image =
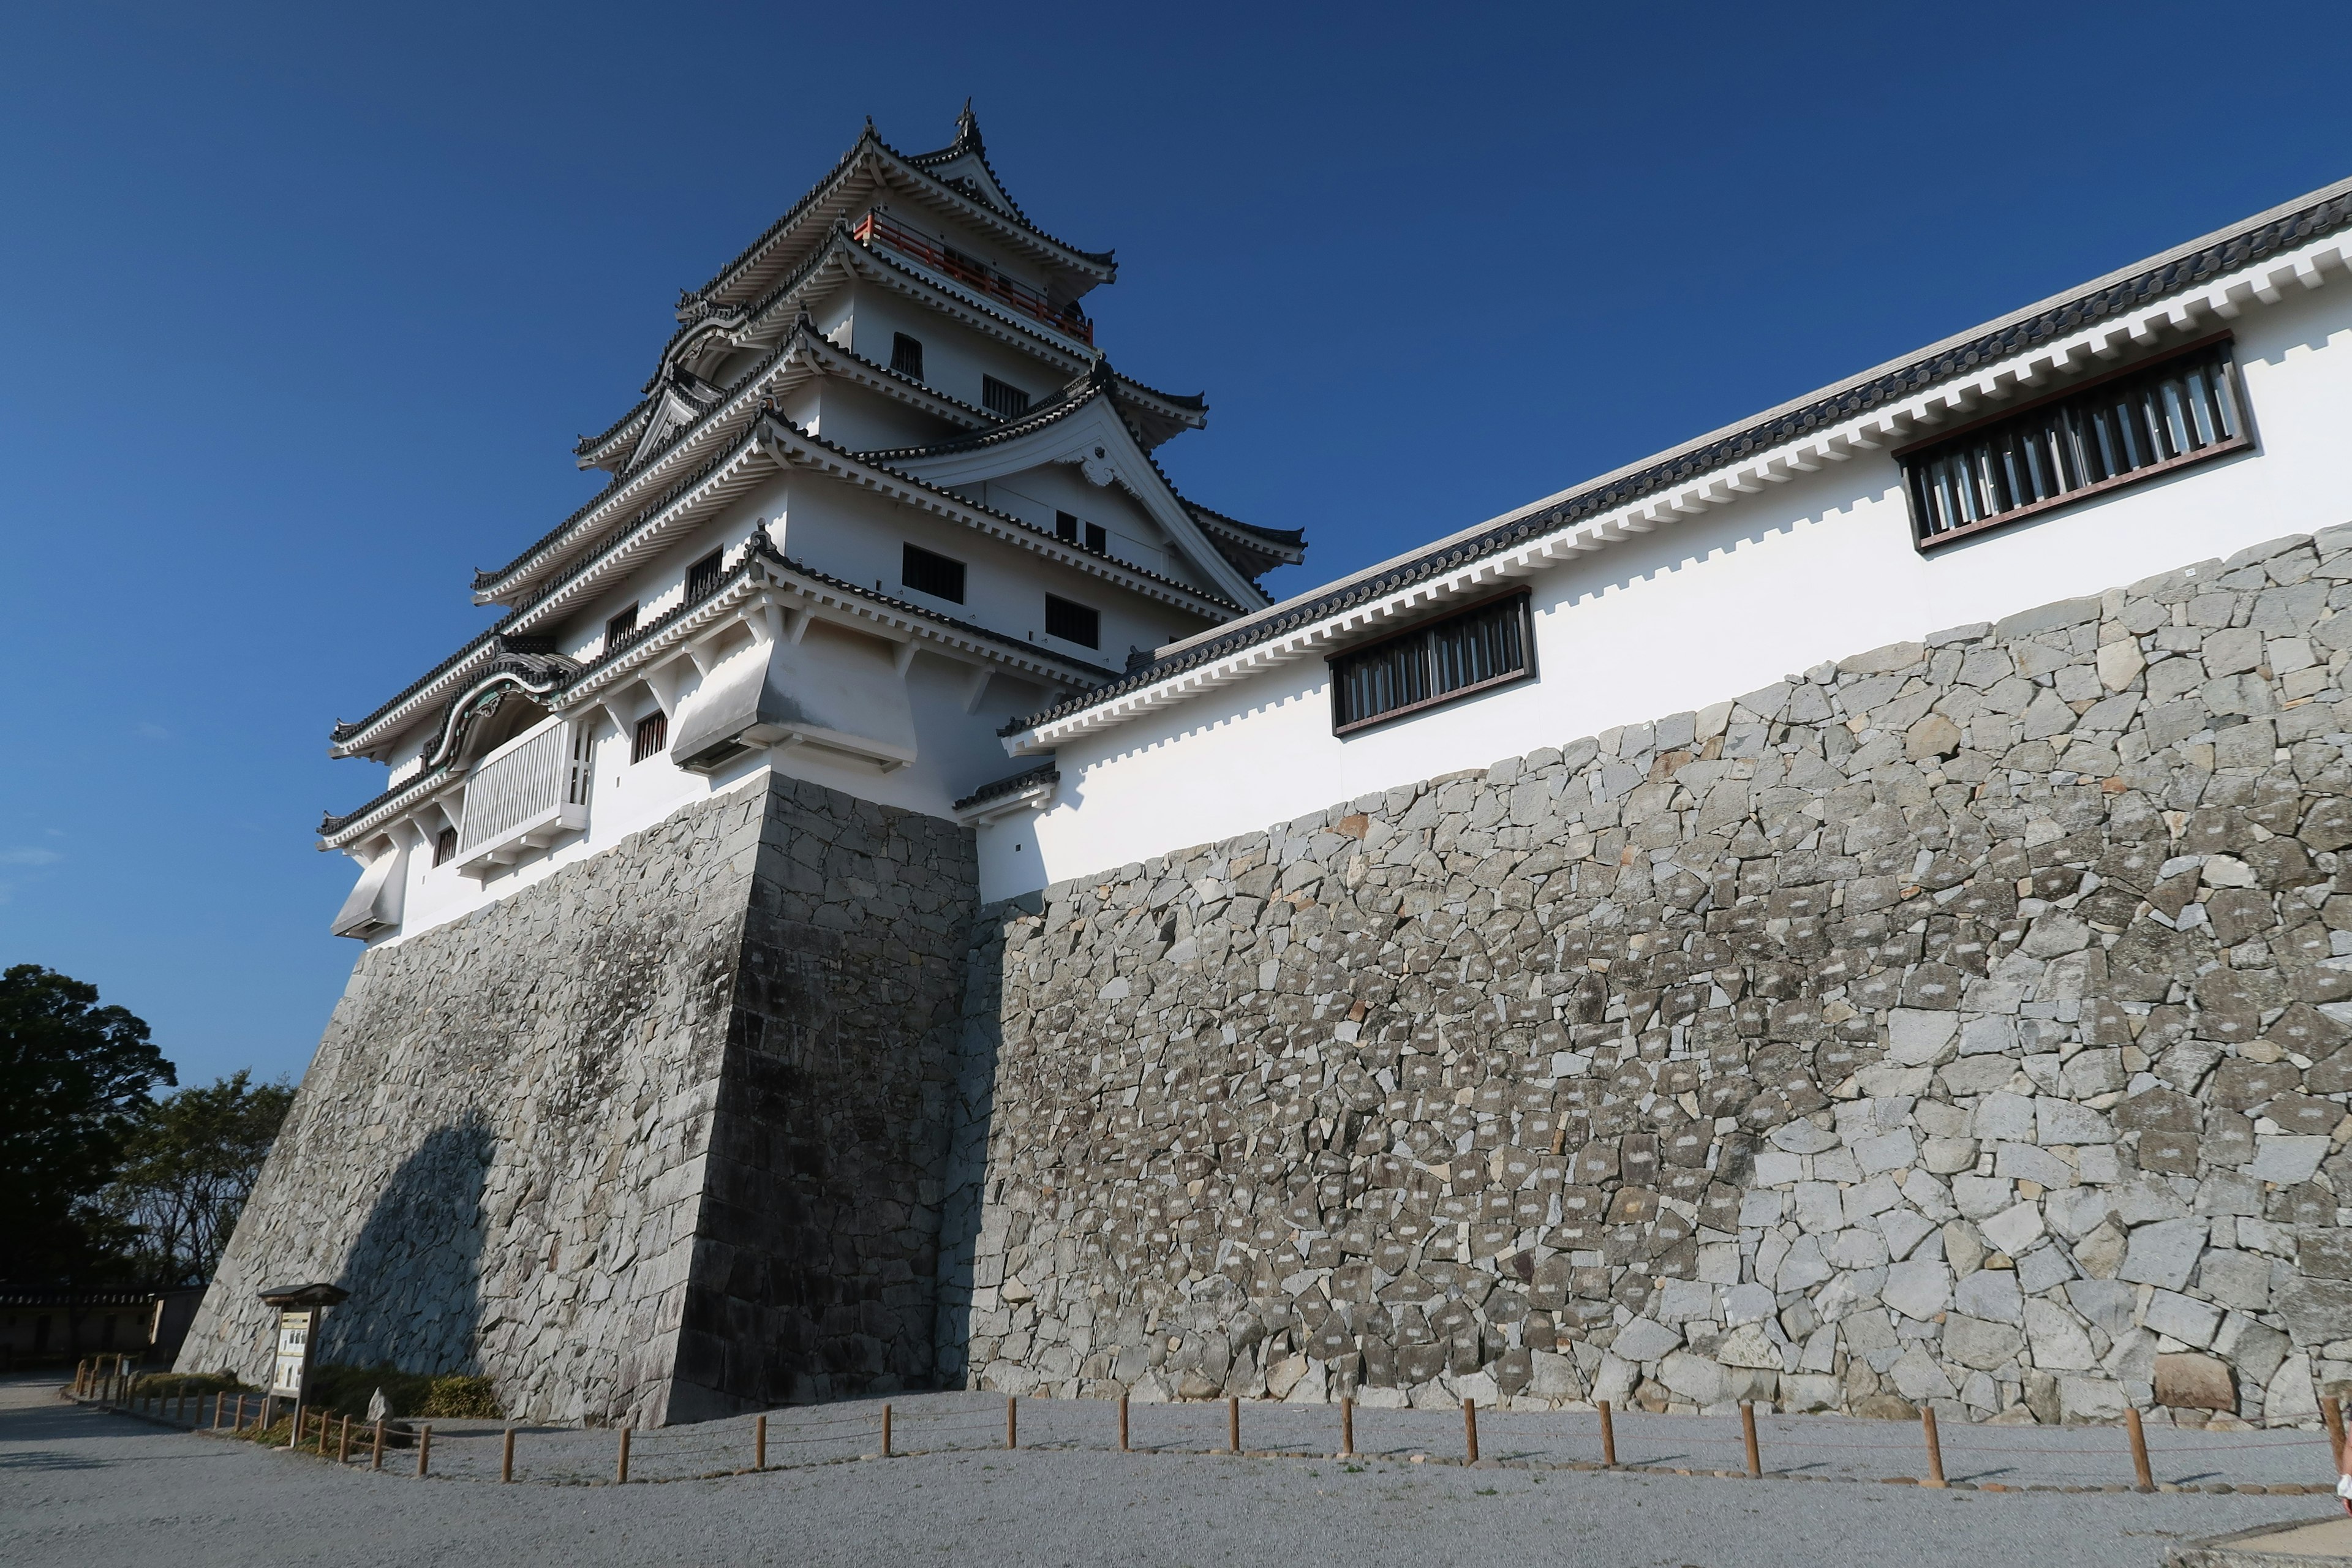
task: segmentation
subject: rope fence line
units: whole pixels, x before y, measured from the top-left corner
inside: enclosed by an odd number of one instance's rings
[[[2229,1442],[2149,1443],[2135,1408],[2123,1423],[2134,1477],[2130,1483],[1947,1479],[1947,1459],[1987,1476],[2021,1468],[1981,1468],[1982,1458],[2013,1456],[2053,1461],[2053,1471],[2103,1470],[2126,1454],[2064,1445],[1979,1440],[1975,1423],[1939,1434],[1932,1407],[1922,1410],[1919,1443],[1841,1441],[1790,1430],[1809,1417],[1783,1416],[1769,1434],[1759,1430],[1754,1406],[1742,1403],[1738,1433],[1712,1434],[1681,1416],[1613,1411],[1606,1401],[1531,1435],[1523,1428],[1541,1414],[1493,1410],[1502,1457],[1481,1458],[1477,1406],[1463,1400],[1460,1453],[1437,1453],[1424,1441],[1358,1448],[1355,1401],[1343,1397],[1334,1423],[1328,1407],[1252,1402],[1253,1426],[1296,1438],[1302,1427],[1333,1425],[1336,1451],[1307,1436],[1308,1447],[1243,1446],[1244,1401],[1154,1403],[1177,1429],[1160,1436],[1135,1432],[1128,1399],[1116,1400],[1117,1432],[1020,1432],[1021,1397],[1005,1396],[1001,1424],[990,1409],[881,1405],[878,1413],[803,1416],[758,1415],[746,1429],[716,1424],[681,1430],[609,1428],[613,1444],[593,1448],[582,1439],[593,1429],[509,1424],[483,1430],[362,1422],[331,1413],[302,1409],[290,1423],[275,1410],[289,1400],[183,1387],[165,1394],[139,1393],[126,1357],[107,1357],[79,1366],[68,1392],[73,1400],[196,1433],[262,1439],[268,1446],[380,1472],[385,1446],[414,1447],[420,1478],[438,1457],[444,1479],[488,1471],[489,1444],[497,1443],[499,1479],[583,1484],[646,1484],[803,1468],[856,1460],[1029,1447],[1065,1452],[1100,1449],[1160,1455],[1401,1460],[1422,1463],[1821,1481],[1858,1480],[1989,1491],[2191,1491],[2326,1495],[2330,1483],[2215,1481],[2198,1477],[2157,1482],[2153,1469],[2187,1455],[2311,1448],[2323,1440],[2332,1473],[2342,1408],[2334,1396],[2323,1401],[2324,1431]],[[1926,1462],[1921,1477],[1820,1474],[1815,1451],[1916,1456]],[[1738,1444],[1743,1451],[1739,1468],[1704,1468],[1669,1461]],[[1077,1409],[1111,1402],[1037,1399],[1048,1426],[1066,1429]],[[825,1444],[850,1450],[821,1458],[795,1453],[772,1465],[768,1449],[803,1450]],[[1546,1458],[1563,1444],[1600,1448],[1599,1460]],[[1794,1463],[1768,1468],[1764,1449],[1773,1444],[1798,1449]],[[1631,1463],[1619,1459],[1620,1436],[1651,1456]],[[719,1468],[671,1473],[694,1461],[714,1461]],[[1202,1430],[1219,1414],[1223,1433]]]

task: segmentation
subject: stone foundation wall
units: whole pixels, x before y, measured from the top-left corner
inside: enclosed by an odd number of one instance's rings
[[[956,827],[785,779],[732,790],[452,925],[362,955],[178,1361],[182,1368],[265,1374],[273,1324],[254,1293],[264,1285],[329,1279],[353,1292],[328,1319],[323,1359],[489,1373],[509,1413],[535,1418],[659,1424],[795,1397],[928,1380],[948,1060],[974,881],[969,837]]]
[[[1756,1399],[1789,1408],[2079,1421],[2158,1401],[2182,1419],[2314,1420],[2317,1388],[2352,1380],[2352,868],[2351,529],[1827,664],[1743,698],[1354,801],[1270,830],[1066,883],[983,920],[973,950],[940,1319],[941,1373],[1003,1391],[1412,1402],[1615,1400],[1663,1410]]]

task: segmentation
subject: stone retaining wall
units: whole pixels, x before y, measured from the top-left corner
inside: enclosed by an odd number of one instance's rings
[[[328,1319],[323,1359],[489,1373],[509,1413],[535,1418],[657,1424],[772,1403],[929,1382],[946,1100],[974,880],[970,836],[947,824],[781,778],[732,790],[450,925],[362,954],[178,1360],[181,1368],[266,1375],[272,1329],[261,1286],[328,1279],[353,1292]]]
[[[974,947],[940,1322],[941,1373],[968,1385],[1062,1394],[1356,1396],[1367,1404],[1592,1400],[1709,1409],[1748,1396],[1789,1408],[2078,1421],[2160,1401],[2183,1419],[2314,1420],[2317,1386],[2352,1380],[2352,529],[1827,664],[1743,698],[1349,802],[1269,830],[1066,884],[984,919]]]

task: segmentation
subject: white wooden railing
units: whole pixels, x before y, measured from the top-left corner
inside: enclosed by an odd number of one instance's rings
[[[587,824],[591,737],[587,727],[552,721],[492,752],[474,768],[467,786],[457,859],[461,870],[478,877]]]

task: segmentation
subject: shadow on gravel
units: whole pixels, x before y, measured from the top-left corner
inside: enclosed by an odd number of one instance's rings
[[[30,1450],[0,1456],[0,1471],[45,1471],[105,1468],[103,1461],[54,1450]]]

